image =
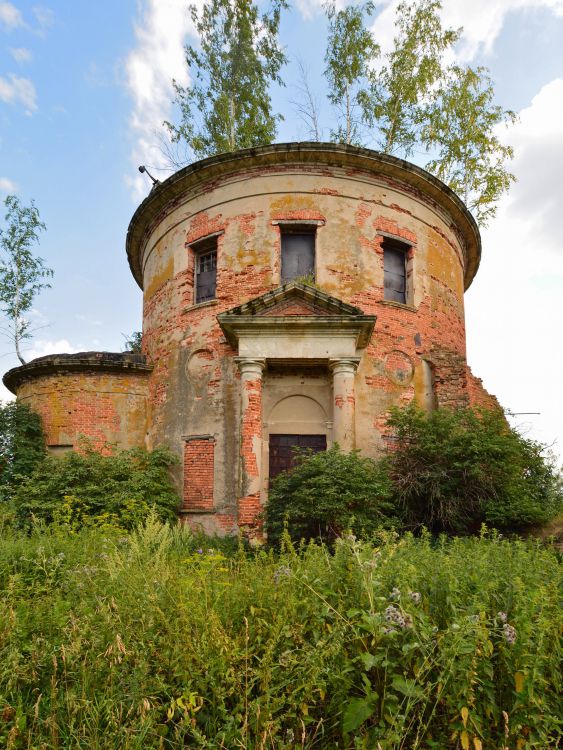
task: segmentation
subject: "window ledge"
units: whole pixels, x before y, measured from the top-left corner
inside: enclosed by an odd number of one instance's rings
[[[218,304],[218,299],[209,300],[202,302],[193,304],[183,309],[182,313],[186,313],[195,309],[214,306]]]
[[[201,508],[202,509],[190,508],[180,508],[178,512],[182,515],[189,515],[193,514],[206,515],[212,515],[217,513],[215,508],[211,509]]]
[[[383,305],[397,308],[407,310],[412,312],[416,312],[417,310],[415,306],[409,304],[401,303],[391,300],[380,300],[379,303]]]

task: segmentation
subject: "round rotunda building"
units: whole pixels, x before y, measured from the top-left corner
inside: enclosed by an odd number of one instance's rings
[[[182,500],[181,513],[192,525],[224,535],[257,523],[271,478],[291,464],[293,446],[322,450],[336,443],[344,450],[360,449],[365,456],[378,456],[386,443],[386,415],[391,405],[405,405],[414,399],[425,408],[494,402],[466,365],[463,295],[478,270],[481,240],[475,221],[460,199],[434,176],[407,162],[369,150],[336,144],[292,143],[271,145],[213,157],[188,166],[155,187],[134,214],[127,234],[127,252],[132,272],[143,293],[143,363],[131,366],[119,382],[134,382],[137,393],[143,393],[142,415],[136,399],[135,436],[142,432],[146,447],[167,444],[181,459],[177,477]],[[47,407],[33,396],[41,378],[26,366],[9,371],[8,385],[41,412],[47,424],[56,395]],[[59,363],[59,377],[65,379],[64,366]],[[92,369],[92,385],[101,373]],[[126,401],[121,391],[120,414]]]

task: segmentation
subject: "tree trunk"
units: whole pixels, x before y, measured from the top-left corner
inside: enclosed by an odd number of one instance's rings
[[[235,97],[231,96],[229,102],[230,123],[229,142],[230,150],[233,151],[235,150],[235,105],[234,98]]]

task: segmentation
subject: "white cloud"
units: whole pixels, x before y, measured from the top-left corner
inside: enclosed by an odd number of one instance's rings
[[[506,17],[510,12],[544,8],[552,11],[558,15],[563,16],[563,0],[470,0],[445,0],[443,4],[443,11],[442,15],[445,23],[455,28],[463,26],[464,30],[459,56],[464,60],[471,60],[481,51],[487,54],[491,52],[504,23]]]
[[[0,25],[4,30],[9,31],[24,25],[22,16],[19,10],[12,4],[8,2],[4,2],[0,0]]]
[[[34,6],[32,10],[39,27],[38,32],[42,37],[46,32],[54,23],[54,14],[53,10],[45,6]]]
[[[37,109],[36,96],[36,91],[33,82],[27,78],[19,77],[11,72],[6,79],[0,76],[0,100],[8,104],[14,104],[21,103],[26,109],[26,114],[30,114]]]
[[[560,177],[563,166],[563,129],[560,125],[563,117],[563,79],[557,79],[544,86],[533,99],[530,106],[520,111],[520,121],[510,133],[510,141],[516,150],[512,168],[518,179],[510,195],[501,202],[497,218],[483,234],[483,257],[480,269],[466,299],[468,346],[468,356],[475,373],[484,380],[485,386],[499,397],[503,406],[517,412],[541,412],[540,416],[517,416],[517,421],[531,427],[529,435],[548,443],[558,440],[557,450],[563,457],[563,401],[560,396],[560,374],[563,369],[563,351],[559,343],[563,326],[563,244],[560,233],[560,208],[563,203],[563,184]]]
[[[35,358],[51,354],[68,353],[75,353],[81,351],[81,349],[76,347],[70,343],[66,338],[56,340],[38,339],[34,341],[30,348],[25,350],[25,357],[28,362]]]
[[[132,156],[135,167],[143,163],[157,168],[165,166],[166,162],[160,150],[157,132],[163,132],[162,122],[170,116],[174,94],[172,79],[185,86],[189,81],[184,51],[185,41],[192,26],[185,0],[142,0],[139,4],[139,19],[135,27],[137,45],[129,54],[126,61],[127,85],[133,101],[133,109],[130,121],[136,140]],[[148,191],[149,185],[147,179],[138,175],[128,180],[138,198]]]
[[[0,177],[0,192],[8,193],[12,194],[17,192],[18,188],[16,184],[8,178],[4,177]]]
[[[327,0],[296,0],[295,5],[305,20],[309,20],[315,16],[318,12],[325,12],[322,10]],[[338,10],[348,6],[348,5],[355,4],[352,0],[335,0],[334,4]]]
[[[15,61],[21,64],[29,63],[32,59],[32,54],[30,50],[23,47],[17,48],[10,48],[10,53]]]
[[[442,19],[445,27],[458,28],[463,27],[463,32],[457,51],[457,56],[460,61],[470,62],[480,52],[490,54],[507,16],[511,12],[539,9],[547,9],[559,16],[563,16],[563,0],[470,0],[443,0]],[[395,32],[394,25],[395,10],[400,0],[387,0],[382,4],[378,4],[378,10],[382,8],[373,25],[372,29],[384,53],[391,49]]]

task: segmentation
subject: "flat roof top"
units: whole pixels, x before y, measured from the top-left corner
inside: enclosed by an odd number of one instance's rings
[[[481,239],[476,221],[458,195],[440,180],[423,169],[409,162],[387,154],[360,147],[334,143],[306,142],[291,142],[274,144],[216,155],[190,164],[155,186],[136,210],[129,224],[126,241],[127,256],[132,273],[138,284],[142,289],[142,252],[144,244],[155,221],[176,205],[181,195],[199,185],[236,172],[241,169],[290,164],[319,164],[364,170],[394,178],[418,189],[437,203],[449,214],[465,240],[465,290],[469,287],[478,269],[481,255]]]

